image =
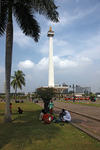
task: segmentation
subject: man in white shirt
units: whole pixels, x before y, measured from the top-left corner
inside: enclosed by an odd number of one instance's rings
[[[65,115],[63,116],[62,121],[66,122],[70,122],[71,120],[71,116],[69,112],[67,111],[65,111]]]

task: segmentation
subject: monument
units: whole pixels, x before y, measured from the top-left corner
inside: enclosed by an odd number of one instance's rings
[[[50,27],[48,32],[47,35],[49,38],[49,63],[48,78],[48,87],[52,87],[55,88],[56,92],[59,93],[65,93],[63,92],[67,89],[68,92],[68,86],[66,85],[65,87],[63,84],[61,85],[62,84],[58,85],[60,84],[56,85],[54,83],[54,71],[53,56],[53,43],[54,31],[52,31],[52,27]]]
[[[48,32],[47,35],[49,38],[49,66],[48,79],[48,87],[54,87],[54,71],[53,58],[53,42],[54,30],[53,32],[51,27],[50,27]]]

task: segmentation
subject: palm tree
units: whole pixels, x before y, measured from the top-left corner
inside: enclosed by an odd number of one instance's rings
[[[58,15],[57,8],[54,2],[54,0],[1,0],[0,13],[0,36],[2,36],[5,32],[6,30],[6,46],[5,65],[5,72],[6,90],[6,98],[5,117],[5,122],[11,122],[11,116],[9,107],[10,103],[10,81],[11,73],[12,57],[13,39],[13,19],[12,15],[15,17],[17,22],[24,34],[31,37],[37,42],[39,38],[40,34],[40,27],[36,19],[35,18],[35,13],[37,13],[41,14],[45,16],[49,19],[54,22],[58,22]]]
[[[19,89],[17,88],[22,89],[22,85],[25,86],[25,74],[20,70],[14,72],[14,76],[11,76],[12,79],[11,84],[11,85],[15,91],[15,100],[16,102],[17,89]]]

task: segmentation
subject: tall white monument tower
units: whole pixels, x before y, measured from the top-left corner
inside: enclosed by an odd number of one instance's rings
[[[54,72],[53,59],[53,42],[54,30],[53,32],[51,27],[50,27],[47,35],[49,38],[49,68],[48,81],[48,87],[54,87]]]

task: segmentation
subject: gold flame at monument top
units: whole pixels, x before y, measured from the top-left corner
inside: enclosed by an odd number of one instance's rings
[[[52,27],[50,25],[49,31],[52,31]]]

